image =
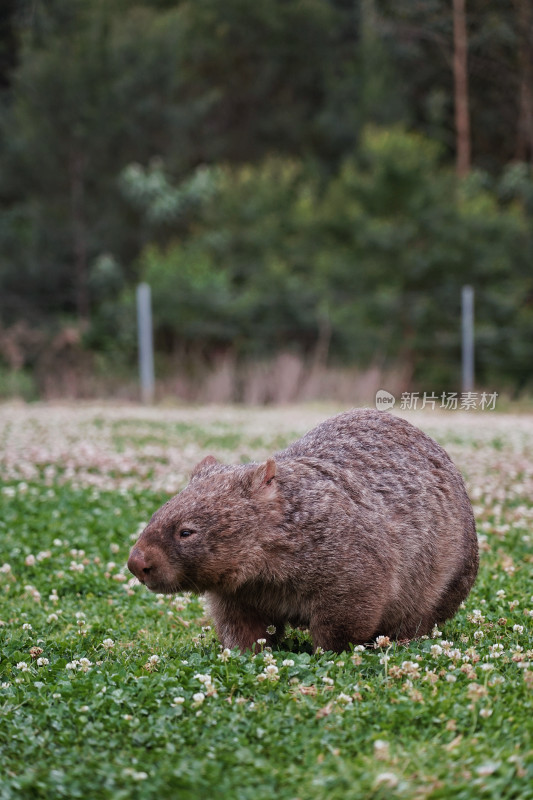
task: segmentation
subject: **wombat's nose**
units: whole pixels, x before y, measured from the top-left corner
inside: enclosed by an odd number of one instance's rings
[[[131,551],[127,564],[129,571],[142,583],[144,583],[151,570],[151,567],[141,550],[135,547]]]

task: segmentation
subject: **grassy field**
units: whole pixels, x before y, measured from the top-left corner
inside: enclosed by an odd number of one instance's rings
[[[235,800],[349,800],[359,798],[533,798],[533,546],[533,417],[488,413],[430,413],[409,417],[445,445],[465,476],[476,513],[481,550],[480,578],[460,614],[432,635],[404,646],[383,643],[341,654],[313,653],[306,632],[289,630],[282,651],[267,652],[258,644],[255,654],[221,651],[200,598],[193,596],[164,597],[150,594],[124,569],[128,551],[136,535],[162,501],[185,485],[189,469],[208,452],[230,462],[264,458],[336,410],[329,408],[290,408],[279,410],[201,409],[197,410],[6,405],[0,408],[0,800],[27,798],[231,798]]]

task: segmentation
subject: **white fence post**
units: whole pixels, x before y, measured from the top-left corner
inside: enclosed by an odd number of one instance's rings
[[[462,287],[462,392],[469,392],[473,391],[474,385],[474,291],[471,286],[466,285]]]
[[[145,283],[140,283],[137,288],[137,309],[138,331],[139,366],[141,389],[141,399],[143,403],[148,404],[152,403],[154,399],[155,388],[154,367],[153,342],[150,286]]]

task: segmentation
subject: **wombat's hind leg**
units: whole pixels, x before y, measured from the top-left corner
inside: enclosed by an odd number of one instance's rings
[[[455,616],[462,602],[468,595],[476,576],[478,564],[477,556],[474,556],[467,568],[460,571],[452,579],[448,584],[442,594],[433,613],[435,621],[440,623]]]
[[[325,651],[330,650],[336,652],[341,652],[349,649],[349,645],[366,644],[373,639],[379,619],[379,614],[373,614],[370,618],[362,614],[357,620],[351,619],[348,615],[344,616],[341,610],[337,609],[337,613],[327,616],[322,612],[315,615],[311,618],[310,631],[315,649],[319,647]]]

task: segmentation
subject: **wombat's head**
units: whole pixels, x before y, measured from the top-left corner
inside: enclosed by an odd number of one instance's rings
[[[150,591],[165,593],[184,591],[202,592],[216,587],[231,590],[258,575],[264,565],[265,556],[260,539],[281,520],[281,502],[276,480],[276,464],[273,458],[260,465],[254,464],[232,467],[219,464],[213,456],[207,456],[193,471],[189,485],[156,512],[132,549],[128,562],[128,568]]]

